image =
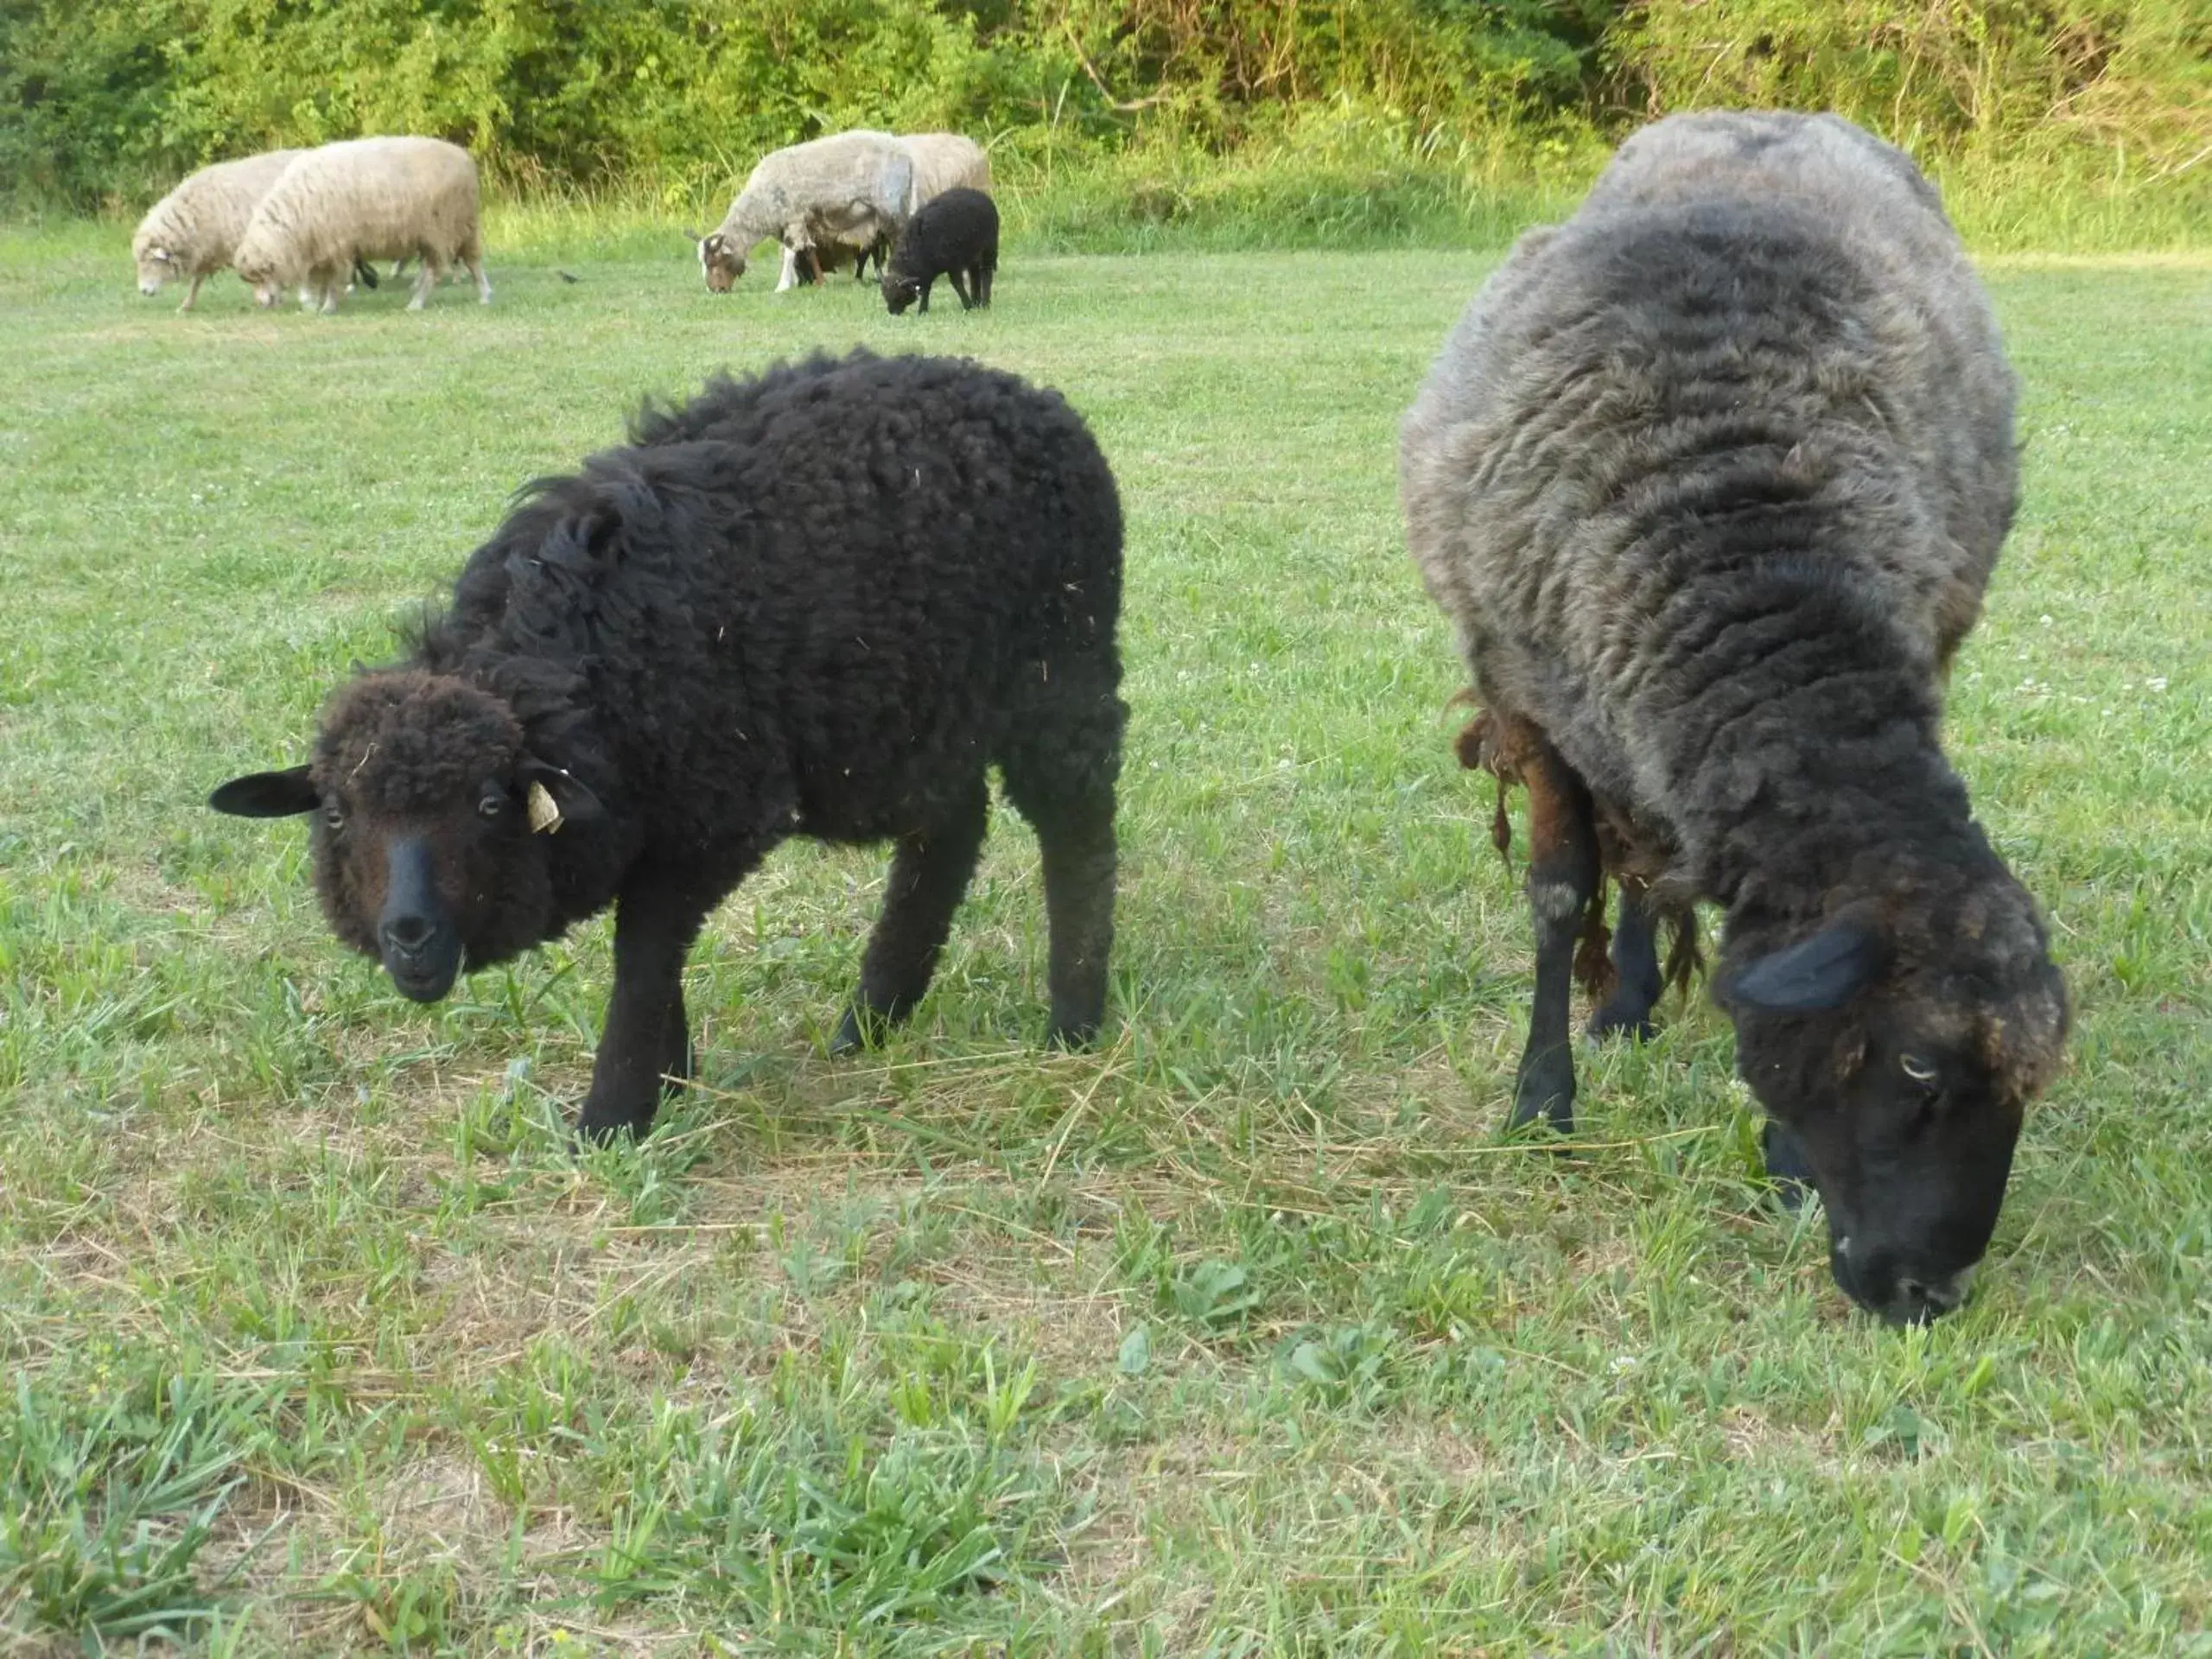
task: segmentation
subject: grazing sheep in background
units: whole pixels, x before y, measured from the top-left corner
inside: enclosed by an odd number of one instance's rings
[[[2013,382],[1987,302],[1931,188],[1904,155],[1836,117],[1738,113],[1668,118],[1630,138],[1569,223],[1525,235],[1447,341],[1402,429],[1401,483],[1411,547],[1431,594],[1458,625],[1484,709],[1461,751],[1529,788],[1537,985],[1512,1118],[1572,1125],[1569,976],[1603,982],[1605,877],[1622,887],[1617,993],[1592,1022],[1599,1030],[1642,1030],[1659,989],[1654,920],[1709,899],[1727,911],[1716,996],[1735,1020],[1740,1069],[1768,1114],[1767,1166],[1787,1185],[1809,1179],[1826,1201],[1838,1285],[1889,1320],[1924,1320],[1956,1306],[1998,1218],[2023,1110],[2059,1065],[2068,1004],[2036,907],[1991,847],[1937,741],[1944,671],[1972,622],[2014,508]]]
[[[991,198],[979,191],[960,187],[945,193],[920,209],[906,225],[880,277],[880,291],[892,315],[899,315],[918,298],[920,312],[926,314],[935,277],[948,275],[964,309],[989,304],[998,252],[999,216]]]
[[[232,264],[234,252],[257,207],[302,150],[279,149],[207,167],[188,176],[148,212],[134,233],[132,249],[140,293],[151,297],[171,279],[188,278],[189,285],[179,312],[192,310],[203,280]]]
[[[580,1128],[594,1138],[651,1126],[663,1081],[691,1071],[680,972],[704,918],[784,838],[896,842],[886,903],[836,1045],[848,1050],[908,1014],[925,991],[986,834],[988,766],[1039,836],[1050,926],[1051,1038],[1088,1041],[1103,1020],[1116,881],[1115,789],[1126,709],[1117,695],[1122,521],[1113,476],[1083,422],[1058,395],[963,360],[851,354],[709,385],[689,406],[640,414],[631,446],[594,455],[573,475],[541,480],[465,568],[448,613],[423,626],[404,664],[359,676],[330,700],[310,765],[232,779],[210,798],[216,810],[255,817],[310,813],[317,887],[333,928],[419,1001],[444,996],[459,970],[503,961],[613,903],[615,983]]]
[[[772,151],[757,163],[717,229],[697,244],[701,265],[709,292],[728,293],[745,271],[752,246],[775,237],[792,257],[779,289],[794,279],[793,269],[819,242],[858,251],[896,232],[908,214],[915,163],[898,141],[887,133],[855,130]]]
[[[783,243],[777,291],[823,281],[826,272],[851,260],[856,281],[864,280],[871,257],[880,272],[897,233],[912,214],[950,188],[989,188],[992,180],[989,159],[978,143],[956,133],[928,133],[899,137],[868,130],[858,130],[777,150],[757,164],[721,228],[706,238],[696,238],[709,291],[728,292],[745,270],[751,246],[772,235]]]
[[[382,137],[334,143],[300,156],[261,203],[238,247],[235,264],[266,308],[287,286],[302,285],[303,302],[334,312],[346,278],[359,261],[416,256],[420,261],[408,309],[419,310],[448,267],[457,259],[475,280],[481,302],[489,303],[492,289],[481,265],[477,168],[466,150],[441,140],[415,137]]]
[[[931,133],[902,137],[896,141],[915,163],[904,212],[906,219],[949,189],[964,187],[988,191],[992,174],[985,151],[973,141],[955,133]],[[874,240],[862,246],[849,241],[849,233],[820,222],[812,223],[811,281],[820,283],[827,270],[852,257],[855,281],[865,281],[869,258],[874,257],[880,275],[888,260],[899,227],[874,220],[862,223],[861,231],[874,232]],[[779,291],[794,285],[798,279],[799,252],[786,247]]]

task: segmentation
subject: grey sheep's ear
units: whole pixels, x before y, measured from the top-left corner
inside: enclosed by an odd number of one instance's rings
[[[1723,1003],[1768,1013],[1800,1014],[1834,1010],[1863,988],[1880,970],[1887,957],[1887,948],[1878,933],[1857,922],[1836,922],[1803,940],[1753,961],[1732,974],[1719,988]]]
[[[588,786],[565,769],[531,756],[524,756],[517,776],[525,790],[543,789],[551,798],[558,811],[556,823],[591,822],[605,817],[605,809],[596,795]]]
[[[224,783],[209,795],[207,804],[216,811],[234,816],[261,818],[290,816],[312,811],[320,802],[320,793],[309,778],[309,767],[304,765],[284,769],[244,775]]]

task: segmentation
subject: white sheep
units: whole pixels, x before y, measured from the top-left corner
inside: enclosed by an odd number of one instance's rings
[[[954,188],[965,188],[989,193],[993,181],[989,159],[980,145],[960,134],[937,132],[906,136],[899,141],[914,160],[914,189],[907,208],[908,216],[929,201]]]
[[[179,311],[191,311],[204,279],[232,264],[235,250],[256,208],[302,151],[286,149],[211,165],[188,175],[146,213],[135,232],[132,246],[140,293],[151,297],[172,279],[188,279],[189,287]]]
[[[474,276],[481,302],[489,303],[492,288],[482,268],[477,169],[467,151],[441,140],[416,137],[381,137],[334,143],[300,155],[260,204],[236,251],[235,264],[265,308],[285,287],[301,283],[302,303],[333,312],[356,260],[415,256],[420,262],[408,308],[420,309],[447,267],[456,259]]]
[[[718,229],[698,242],[698,253],[708,289],[715,293],[728,292],[746,270],[747,252],[758,242],[773,237],[784,244],[786,264],[779,291],[794,282],[796,257],[821,251],[864,249],[894,235],[910,213],[915,162],[900,141],[887,133],[859,129],[772,151],[755,166]]]

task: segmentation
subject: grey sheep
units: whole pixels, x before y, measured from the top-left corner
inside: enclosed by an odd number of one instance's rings
[[[2015,506],[2014,384],[1987,302],[1932,188],[1904,155],[1836,117],[1747,112],[1672,118],[1632,137],[1569,223],[1525,235],[1452,334],[1402,426],[1401,482],[1410,545],[1430,593],[1458,626],[1484,711],[1462,740],[1462,755],[1528,787],[1537,983],[1512,1118],[1572,1125],[1569,979],[1611,992],[1592,1028],[1643,1034],[1662,987],[1654,931],[1708,900],[1726,911],[1716,996],[1735,1021],[1740,1070],[1768,1114],[1767,1165],[1788,1192],[1808,1179],[1825,1200],[1838,1285],[1886,1319],[1923,1321],[1955,1306],[1995,1228],[2024,1109],[2058,1067],[2069,1014],[2037,910],[1990,845],[1937,739],[1947,665],[1972,623]],[[1605,878],[1621,887],[1620,921],[1605,962]]]

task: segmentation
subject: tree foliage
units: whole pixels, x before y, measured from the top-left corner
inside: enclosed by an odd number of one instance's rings
[[[505,181],[594,187],[647,181],[675,200],[722,188],[764,149],[843,126],[955,127],[988,137],[1011,162],[1093,162],[1136,146],[1223,155],[1313,122],[1363,126],[1420,153],[1481,130],[1611,130],[1649,111],[1719,101],[1839,107],[1938,147],[2051,134],[2066,142],[2135,145],[2154,165],[2182,167],[2207,141],[2212,14],[2195,0],[0,0],[0,194],[86,206],[141,200],[192,165],[258,148],[391,130],[437,133],[467,143]]]

